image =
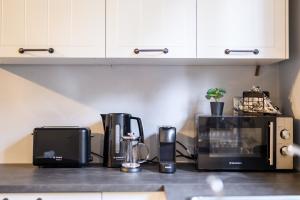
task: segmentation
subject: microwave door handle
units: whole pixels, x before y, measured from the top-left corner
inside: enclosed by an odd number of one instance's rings
[[[269,145],[269,162],[272,167],[274,164],[274,157],[273,153],[274,149],[274,122],[270,122],[269,127],[270,132]]]

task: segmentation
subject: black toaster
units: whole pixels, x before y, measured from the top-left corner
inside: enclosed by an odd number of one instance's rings
[[[79,127],[41,127],[39,128],[35,128],[33,134],[33,165],[37,166],[46,167],[81,167],[85,166],[92,160],[91,153],[91,132],[89,128]]]

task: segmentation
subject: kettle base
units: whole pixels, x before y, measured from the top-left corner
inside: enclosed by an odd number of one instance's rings
[[[121,167],[120,170],[121,172],[132,173],[136,173],[141,171],[141,168],[140,167],[134,168],[129,168]]]

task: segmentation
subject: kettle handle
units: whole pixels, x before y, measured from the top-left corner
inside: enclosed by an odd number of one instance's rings
[[[143,143],[144,143],[144,135],[142,122],[140,118],[136,117],[131,117],[131,119],[136,120],[137,120],[139,130],[139,134],[141,139],[140,142]]]

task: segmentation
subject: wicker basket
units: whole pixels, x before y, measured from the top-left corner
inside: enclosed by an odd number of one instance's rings
[[[264,107],[265,103],[264,101],[265,97],[264,93],[251,91],[245,91],[247,92],[243,92],[243,110],[245,113],[258,114],[263,114],[265,110]]]

